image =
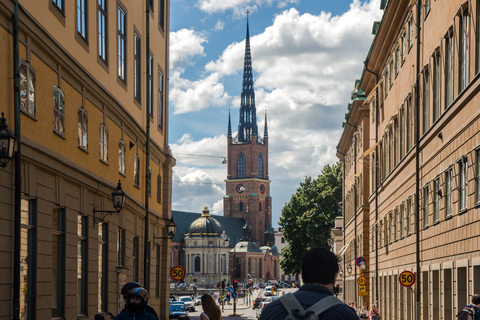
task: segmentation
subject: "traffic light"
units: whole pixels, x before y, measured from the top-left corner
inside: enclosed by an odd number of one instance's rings
[[[223,289],[225,289],[225,282],[226,281],[222,280],[221,287]]]
[[[238,281],[236,279],[234,280],[233,281],[233,286],[234,290],[236,290],[238,285]]]
[[[339,293],[340,289],[339,290],[339,286],[338,284],[336,285],[332,288],[332,293],[336,295],[336,297]]]
[[[252,281],[250,281],[249,280],[248,285],[249,288],[252,287]]]

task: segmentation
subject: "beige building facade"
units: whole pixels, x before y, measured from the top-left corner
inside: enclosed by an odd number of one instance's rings
[[[166,225],[171,217],[172,166],[176,165],[168,144],[168,52],[169,0],[132,1],[112,0],[89,1],[85,0],[73,1],[59,0],[19,1],[18,13],[21,144],[15,156],[20,158],[21,166],[17,173],[13,159],[5,168],[0,168],[0,236],[3,244],[0,253],[0,271],[4,276],[0,286],[0,318],[27,319],[93,319],[96,313],[117,313],[124,307],[120,289],[126,282],[138,281],[150,292],[150,302],[161,319],[167,319],[170,270],[169,241],[157,238],[166,236]],[[0,0],[0,55],[3,65],[0,69],[0,112],[4,112],[9,126],[14,131],[14,67],[15,55],[14,1]],[[119,183],[126,195],[124,208],[120,212],[106,213],[93,211],[114,211],[111,194]],[[20,221],[16,220],[17,206],[15,202],[16,178],[21,182]],[[20,281],[15,280],[15,260],[20,260]],[[14,253],[14,241],[20,237],[20,258]],[[20,233],[14,232],[16,223],[20,223]],[[15,296],[16,289],[21,293],[17,302]]]
[[[343,188],[343,246],[341,252],[344,275],[344,299],[356,301],[356,305],[376,303],[383,319],[454,319],[463,306],[469,303],[473,294],[480,293],[480,218],[480,111],[478,107],[480,99],[480,39],[479,35],[480,1],[430,1],[400,0],[380,2],[384,12],[382,20],[373,26],[374,39],[366,58],[364,71],[355,86],[345,119],[343,134],[339,142],[337,155],[344,165]],[[362,289],[357,282],[361,272],[356,263],[360,257],[364,257],[367,282]],[[409,286],[414,278],[400,277],[405,270],[415,275],[415,283]]]

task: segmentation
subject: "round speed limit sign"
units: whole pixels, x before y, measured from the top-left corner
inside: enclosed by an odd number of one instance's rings
[[[179,266],[175,266],[171,268],[171,272],[170,272],[172,279],[176,280],[177,281],[181,281],[185,276],[185,270],[183,267]]]
[[[408,271],[403,271],[399,276],[399,281],[401,285],[405,287],[409,287],[413,285],[415,282],[415,276],[412,272]]]

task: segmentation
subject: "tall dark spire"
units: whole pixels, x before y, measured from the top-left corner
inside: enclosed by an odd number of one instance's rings
[[[228,125],[227,138],[231,138],[232,137],[231,124],[230,109],[229,112]]]
[[[264,133],[264,138],[268,138],[268,134],[267,121],[267,113],[265,108],[265,118]]]
[[[238,130],[238,142],[250,142],[252,135],[258,136],[258,131],[256,117],[255,96],[253,82],[252,65],[249,34],[248,15],[249,11],[247,9],[247,20],[246,41],[244,63],[241,97],[240,118]]]

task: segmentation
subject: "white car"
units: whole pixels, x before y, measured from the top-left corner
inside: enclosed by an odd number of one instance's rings
[[[190,296],[181,296],[183,297],[179,297],[179,301],[184,302],[186,310],[190,311],[195,312],[195,306],[194,302]]]
[[[196,306],[201,305],[201,297],[200,295],[196,297],[195,296],[194,303]]]
[[[270,301],[272,300],[268,301],[266,300],[261,302],[258,308],[256,308],[256,318],[259,319],[261,314],[261,313],[266,305],[272,302]]]

